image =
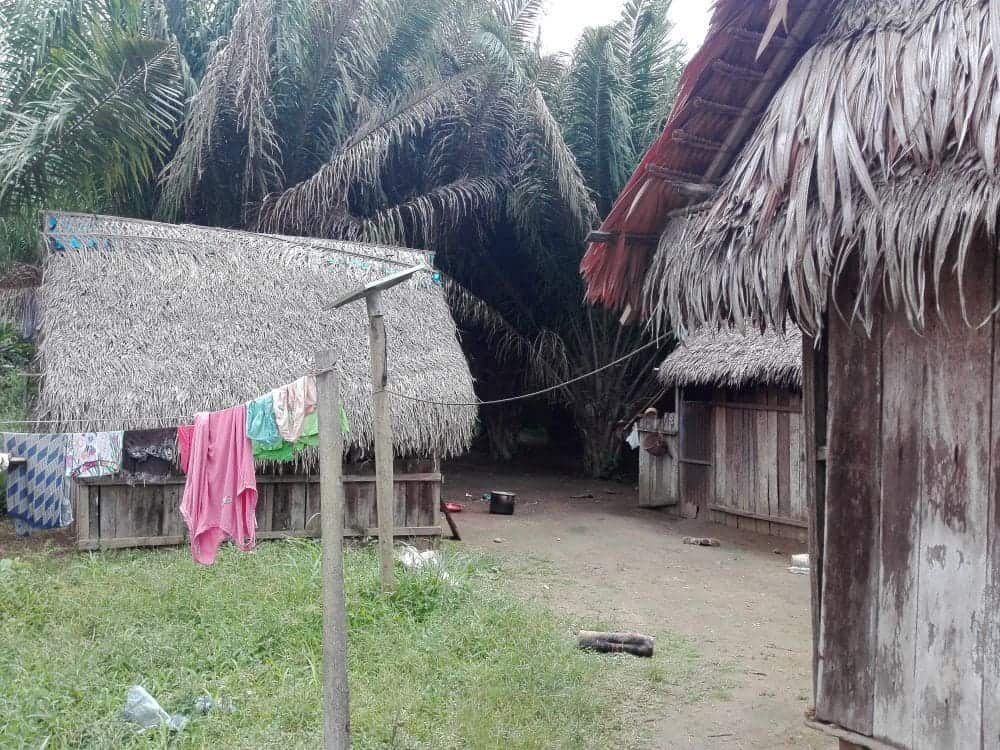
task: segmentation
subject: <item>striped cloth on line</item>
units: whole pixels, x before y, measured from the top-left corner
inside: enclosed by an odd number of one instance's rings
[[[66,438],[65,434],[34,434],[4,433],[3,438],[3,450],[13,456],[27,459],[25,464],[12,467],[8,472],[6,492],[7,512],[11,517],[34,529],[47,529],[60,528],[70,525],[74,519],[70,492],[72,484],[65,476]]]

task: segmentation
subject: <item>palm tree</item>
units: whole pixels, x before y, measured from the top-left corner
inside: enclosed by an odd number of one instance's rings
[[[583,306],[577,267],[584,237],[607,207],[659,127],[680,54],[667,44],[669,0],[629,0],[618,25],[586,32],[570,61],[541,55],[537,40],[540,0],[41,0],[15,0],[0,19],[0,229],[22,220],[44,202],[162,216],[217,225],[422,246],[437,252],[439,264],[451,275],[455,309],[493,344],[485,371],[514,362],[532,385],[553,383],[624,352],[640,340],[638,334]],[[599,473],[613,453],[610,429],[648,384],[648,369],[634,364],[559,393],[586,437],[588,469]]]

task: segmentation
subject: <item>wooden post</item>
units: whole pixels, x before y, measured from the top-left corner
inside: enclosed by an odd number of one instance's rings
[[[820,639],[826,505],[827,383],[827,344],[825,339],[818,342],[814,338],[803,335],[803,393],[802,393],[805,463],[811,573],[811,604],[813,655],[813,691],[814,703],[818,697]],[[829,330],[825,327],[824,335],[829,336]]]
[[[379,554],[381,578],[383,591],[387,593],[394,590],[393,549],[394,533],[393,504],[394,482],[393,476],[394,462],[392,435],[387,391],[387,360],[385,327],[381,307],[381,293],[376,289],[365,296],[369,318],[369,334],[374,411],[374,436],[376,467],[376,496],[379,536]]]
[[[344,491],[342,479],[343,437],[341,432],[339,378],[334,369],[334,352],[324,351],[317,354],[317,380],[321,501],[323,613],[323,660],[322,664],[323,692],[324,750],[349,750],[350,744],[349,691],[347,673],[347,624],[343,572],[343,545]]]

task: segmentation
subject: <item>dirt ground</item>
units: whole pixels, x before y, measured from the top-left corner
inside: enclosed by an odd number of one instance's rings
[[[804,713],[811,703],[810,670],[811,632],[808,577],[788,573],[789,555],[805,550],[789,540],[764,537],[705,522],[671,518],[668,511],[638,509],[635,489],[623,484],[578,479],[547,471],[498,472],[479,466],[446,466],[445,499],[463,503],[466,511],[455,516],[466,544],[514,562],[519,570],[540,566],[543,575],[519,575],[514,583],[520,593],[538,600],[587,629],[597,622],[653,635],[669,632],[688,638],[708,665],[719,665],[720,696],[692,703],[666,702],[652,718],[652,737],[647,750],[701,748],[728,750],[795,748],[831,750],[837,745],[803,726]],[[517,513],[510,517],[489,515],[479,496],[492,489],[518,493]],[[39,540],[15,540],[10,523],[0,524],[0,558],[37,551]],[[71,530],[45,535],[44,544],[70,555],[72,534]],[[723,542],[719,548],[682,545],[683,536],[714,536]]]
[[[465,504],[465,511],[455,516],[465,543],[519,563],[535,561],[555,569],[556,576],[526,576],[517,583],[527,594],[588,627],[587,620],[612,623],[616,628],[650,633],[673,632],[690,640],[708,662],[722,664],[726,698],[704,700],[692,705],[665,705],[658,712],[649,749],[836,748],[836,744],[803,726],[804,713],[811,704],[811,626],[809,608],[809,577],[788,573],[789,555],[807,550],[793,541],[766,537],[700,521],[673,519],[664,511],[638,509],[636,492],[627,485],[576,479],[545,473],[500,473],[462,465],[447,467],[444,498]],[[492,516],[478,497],[492,489],[518,493],[518,505],[513,517]],[[682,545],[683,536],[716,536],[723,544],[717,548]],[[572,498],[589,493],[593,498]]]

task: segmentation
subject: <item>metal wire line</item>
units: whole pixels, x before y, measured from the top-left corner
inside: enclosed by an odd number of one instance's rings
[[[659,344],[663,339],[656,339],[606,365],[553,386],[521,395],[488,401],[468,402],[444,402],[425,399],[386,389],[387,393],[394,397],[409,401],[438,406],[453,407],[477,407],[498,405],[530,399],[553,392],[594,376],[619,365],[637,355]],[[124,420],[120,418],[107,418],[103,419],[83,418],[44,420],[0,420],[0,425],[88,424],[123,424],[127,422],[147,422],[184,424],[192,420],[190,415],[170,417],[137,417]],[[308,374],[317,375],[328,370],[313,370]]]
[[[526,400],[553,392],[594,376],[614,367],[628,360],[646,350],[659,344],[663,339],[656,339],[614,361],[594,370],[553,386],[526,394],[500,399],[467,403],[435,401],[399,393],[386,388],[387,393],[395,397],[410,401],[432,405],[454,407],[476,407],[497,405]]]

